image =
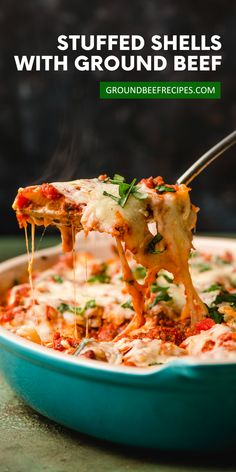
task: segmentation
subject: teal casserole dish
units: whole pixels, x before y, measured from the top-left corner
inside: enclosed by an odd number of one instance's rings
[[[0,368],[7,381],[19,396],[29,405],[43,415],[61,424],[78,431],[100,438],[128,445],[179,451],[214,451],[217,443],[222,450],[234,449],[236,437],[236,415],[235,411],[236,395],[236,363],[197,362],[193,359],[178,359],[167,364],[143,369],[137,368],[113,366],[100,362],[87,359],[79,359],[44,348],[0,328]],[[11,277],[17,277],[25,271],[27,257],[21,256],[0,265],[1,289],[5,289],[12,281]],[[196,245],[220,252],[222,247],[235,251],[236,245],[234,241],[204,239],[196,241]],[[37,254],[37,264],[44,267],[52,262],[57,257],[58,249],[50,249]],[[99,242],[94,250],[99,251]]]

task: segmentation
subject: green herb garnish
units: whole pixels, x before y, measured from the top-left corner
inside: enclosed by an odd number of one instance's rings
[[[106,196],[110,197],[111,198],[119,204],[120,198],[113,195],[105,191],[103,191],[103,195]]]
[[[216,323],[222,323],[224,320],[223,316],[218,310],[218,305],[224,302],[225,302],[229,303],[231,307],[236,308],[236,293],[230,293],[219,285],[214,285],[221,289],[220,293],[218,294],[213,302],[210,307],[206,305],[208,309],[209,313],[209,315],[215,322]]]
[[[221,257],[217,255],[216,257],[215,255],[215,261],[217,264],[224,265],[231,264],[231,261],[223,258],[224,257]]]
[[[199,271],[200,273],[211,270],[213,268],[208,264],[199,264]]]
[[[87,282],[92,283],[100,282],[101,283],[110,283],[111,278],[110,277],[109,275],[105,274],[101,273],[103,274],[98,274],[93,276],[89,278]]]
[[[111,183],[120,185],[118,184],[125,182],[125,178],[122,176],[118,174],[114,174],[113,179],[108,178],[108,181]]]
[[[122,182],[119,186],[119,191],[120,199],[119,204],[123,209],[127,201],[135,186],[136,179],[137,178],[133,179],[130,185],[123,183]]]
[[[95,299],[93,299],[89,300],[88,302],[86,302],[85,306],[85,310],[86,310],[90,308],[95,308],[97,306],[96,303]]]
[[[195,250],[191,250],[193,251],[191,252],[189,258],[190,256],[190,259],[194,258],[199,257],[200,254],[199,251]]]
[[[85,307],[76,307],[72,305],[64,303],[61,303],[57,308],[58,311],[63,314],[66,310],[67,311],[77,314],[75,315],[83,315],[87,309],[91,308],[95,308],[97,305],[96,306],[96,302],[94,299],[90,299],[84,306]]]
[[[218,284],[212,284],[209,288],[204,290],[203,293],[206,293],[218,290],[221,290],[222,288],[222,286]]]
[[[165,279],[168,283],[173,283],[173,278],[170,277],[166,274],[161,274]]]
[[[132,195],[137,199],[142,200],[147,198],[147,194],[139,191],[140,187],[138,186],[136,186],[136,190],[132,191]]]
[[[192,264],[192,267],[197,269],[199,272],[200,273],[211,270],[212,268],[210,264],[200,263],[196,263]]]
[[[147,252],[153,254],[159,254],[163,252],[165,251],[163,250],[156,250],[155,248],[156,244],[160,242],[163,238],[163,237],[158,231],[157,233],[148,244],[147,247]]]
[[[139,186],[135,185],[137,179],[135,177],[129,185],[126,181],[124,177],[118,174],[115,174],[113,178],[108,180],[111,183],[119,186],[119,197],[111,194],[105,191],[102,194],[111,198],[123,208],[127,202],[129,197],[131,194],[137,199],[143,199],[147,198],[147,194],[140,192],[139,191]]]
[[[52,278],[55,282],[60,284],[63,283],[63,278],[58,275],[53,275]]]
[[[222,290],[216,297],[216,298],[214,301],[214,305],[217,305],[223,302],[227,302],[230,303],[231,306],[236,307],[236,293],[230,293],[225,290]]]
[[[167,185],[157,185],[155,188],[156,191],[157,189],[158,193],[171,192],[176,192],[176,190],[174,188]]]
[[[133,305],[132,304],[130,300],[126,302],[121,305],[122,308],[128,308],[134,311]]]
[[[215,323],[219,324],[223,322],[224,320],[223,315],[218,311],[217,307],[211,306],[212,307],[207,306],[208,312],[208,316],[215,321]]]
[[[57,309],[60,313],[64,313],[66,311],[71,311],[73,312],[75,310],[73,306],[70,305],[65,303],[61,303],[57,308]]]
[[[111,278],[107,273],[107,271],[108,267],[106,263],[103,263],[101,266],[101,268],[100,272],[96,274],[91,276],[88,280],[89,283],[97,283],[95,282],[104,283],[110,283]]]
[[[137,266],[136,268],[132,270],[133,276],[134,274],[135,279],[144,279],[146,277],[147,269],[142,266]]]
[[[93,342],[96,340],[93,338],[85,338],[80,342],[79,346],[78,346],[73,354],[74,355],[78,356],[86,345],[91,342]]]
[[[151,303],[148,308],[150,309],[152,308],[158,303],[162,301],[171,301],[172,299],[172,298],[168,293],[168,288],[170,287],[164,287],[160,286],[156,283],[155,283],[151,285],[151,292],[153,293],[157,293],[156,297],[155,298]]]

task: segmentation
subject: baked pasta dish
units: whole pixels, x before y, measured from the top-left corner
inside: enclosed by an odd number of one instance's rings
[[[195,356],[199,358],[222,359],[236,358],[236,274],[233,256],[228,252],[218,256],[195,252],[192,247],[192,234],[196,224],[197,208],[190,203],[189,190],[185,185],[167,185],[161,177],[145,179],[136,184],[136,179],[128,184],[123,177],[116,174],[112,179],[104,175],[96,179],[38,185],[19,189],[13,207],[16,212],[20,227],[24,228],[28,247],[27,225],[31,225],[32,241],[29,253],[29,279],[13,286],[2,301],[0,316],[1,325],[23,337],[52,349],[75,356],[105,361],[109,363],[143,367],[163,363],[182,356]],[[64,253],[53,266],[39,273],[33,267],[35,226],[45,226],[55,224],[62,234],[62,244]],[[89,254],[75,251],[76,233],[82,230],[87,235],[91,230],[109,234],[114,237],[113,257],[108,260],[101,260]]]

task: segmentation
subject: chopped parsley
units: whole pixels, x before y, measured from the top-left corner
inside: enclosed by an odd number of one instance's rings
[[[96,274],[91,276],[88,280],[87,282],[92,283],[97,283],[95,282],[104,283],[110,283],[111,277],[107,274],[108,266],[106,263],[104,263],[101,265],[101,269],[100,272]]]
[[[198,251],[194,249],[190,254],[191,255],[188,257],[193,258],[199,257],[200,254],[199,251]]]
[[[132,270],[133,274],[136,280],[137,279],[144,279],[146,277],[147,269],[142,266],[137,266],[136,268]]]
[[[157,282],[151,285],[151,292],[157,294],[154,300],[150,303],[148,308],[151,309],[158,303],[162,301],[171,301],[172,299],[172,298],[168,293],[168,288],[170,287],[163,287],[158,285]]]
[[[222,256],[217,256],[219,255],[215,256],[215,262],[220,265],[224,265],[231,264],[231,261],[227,259],[226,259]]]
[[[73,311],[71,312],[75,311],[75,308],[74,307],[70,305],[65,303],[61,303],[57,308],[57,309],[60,313],[64,313],[66,311]]]
[[[110,276],[104,273],[100,273],[102,274],[98,274],[93,276],[88,279],[88,282],[91,283],[97,283],[95,282],[104,283],[110,283],[111,278],[110,277]]]
[[[115,196],[111,194],[106,191],[103,191],[103,195],[106,196],[110,197],[111,198],[117,203],[119,204],[120,198]]]
[[[107,181],[111,182],[110,183],[116,184],[120,185],[118,184],[123,183],[125,182],[125,178],[119,174],[114,174],[113,179],[108,178]]]
[[[223,302],[229,302],[232,307],[236,308],[236,293],[229,293],[228,291],[224,290],[222,290],[216,297],[214,301],[214,304],[217,305]]]
[[[216,323],[222,323],[224,320],[223,316],[219,311],[217,306],[224,302],[229,303],[231,307],[236,308],[236,293],[231,293],[224,289],[220,286],[216,286],[221,289],[220,293],[218,294],[213,302],[210,307],[208,306],[207,306],[209,313],[209,317],[211,317],[215,322]]]
[[[223,322],[224,320],[223,315],[218,311],[217,307],[213,306],[209,307],[210,306],[207,306],[208,312],[208,316],[212,319],[213,319],[215,323],[219,324]]]
[[[148,244],[147,247],[147,252],[153,254],[159,254],[165,251],[163,250],[156,250],[156,244],[158,244],[163,238],[163,237],[158,231],[157,233],[151,240]]]
[[[209,264],[205,264],[201,263],[203,264],[199,264],[199,271],[200,273],[211,270],[212,268]]]
[[[56,274],[52,276],[52,279],[57,283],[62,284],[63,282],[63,278]]]
[[[155,188],[156,191],[157,189],[157,192],[161,194],[165,192],[176,192],[176,190],[174,188],[167,185],[161,184],[163,185],[157,185]]]
[[[192,264],[192,267],[196,268],[199,272],[200,273],[208,271],[212,269],[212,266],[210,264],[202,263],[194,263],[196,264]]]
[[[204,290],[203,293],[206,293],[218,290],[221,290],[222,288],[222,286],[218,284],[212,284],[209,288]]]
[[[166,274],[161,274],[165,279],[168,283],[173,283],[173,278],[170,277]]]
[[[111,198],[123,208],[126,204],[130,195],[132,194],[135,198],[140,200],[145,199],[147,198],[147,194],[139,191],[140,187],[136,185],[135,185],[137,180],[135,177],[129,185],[126,181],[124,177],[116,173],[112,179],[105,180],[111,183],[119,186],[119,196],[116,196],[111,194],[106,191],[103,192],[103,195],[107,196]]]
[[[79,345],[76,349],[73,354],[74,355],[78,356],[86,345],[91,342],[93,342],[96,340],[93,338],[83,338]]]
[[[122,308],[128,308],[134,311],[133,305],[132,304],[130,300],[126,302],[121,305]]]
[[[97,305],[96,306],[96,302],[94,299],[90,299],[84,306],[85,307],[76,307],[72,305],[64,303],[61,303],[57,308],[58,311],[63,314],[64,312],[68,311],[76,314],[77,315],[83,315],[87,309],[91,308],[95,308]]]

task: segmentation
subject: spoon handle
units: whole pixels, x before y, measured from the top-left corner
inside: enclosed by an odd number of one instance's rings
[[[225,151],[236,143],[236,130],[228,135],[222,140],[205,153],[189,168],[183,173],[177,181],[177,184],[185,184],[187,185],[198,175],[211,163],[218,157],[225,152]]]

